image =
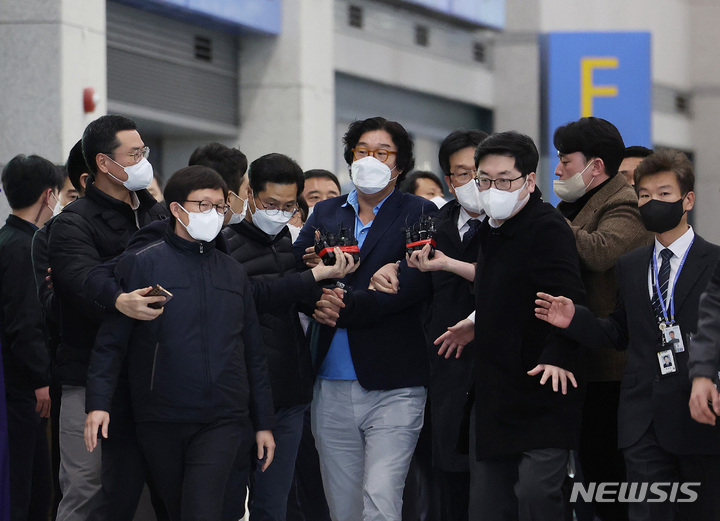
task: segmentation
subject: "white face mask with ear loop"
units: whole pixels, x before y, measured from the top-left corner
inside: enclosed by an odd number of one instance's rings
[[[392,170],[384,163],[372,156],[367,156],[353,162],[350,166],[351,178],[357,190],[367,195],[372,195],[381,191],[390,183]]]
[[[62,210],[64,207],[64,205],[61,205],[59,198],[52,192],[51,191],[51,195],[55,198],[56,202],[56,203],[52,208],[53,213],[53,217],[58,215]]]
[[[557,179],[553,181],[553,188],[556,195],[564,202],[573,203],[583,196],[592,182],[592,177],[588,184],[586,185],[582,177],[583,174],[594,161],[593,158],[585,167],[583,170],[575,174],[571,178],[564,180]]]
[[[527,184],[528,179],[526,175],[525,181],[519,189],[511,192],[499,190],[494,187],[480,192],[480,202],[487,216],[495,221],[508,219],[514,215],[518,210],[529,198],[529,192],[526,197],[521,200],[519,198],[520,193]]]
[[[216,238],[222,227],[224,220],[224,215],[219,214],[214,208],[209,213],[193,212],[188,212],[183,206],[178,203],[178,205],[188,216],[188,223],[187,227],[179,218],[178,220],[192,238],[198,241],[210,242]]]
[[[453,186],[456,198],[459,204],[467,211],[478,214],[485,213],[480,198],[480,192],[474,180],[470,180],[470,181],[461,186],[457,187]]]
[[[239,212],[234,212],[231,205],[229,210],[232,214],[228,222],[228,225],[238,224],[245,218],[247,210],[249,205],[248,198],[244,199],[239,196],[233,191],[229,191],[230,194],[243,201],[243,209]]]
[[[122,181],[113,175],[108,170],[107,174],[131,191],[136,191],[148,188],[152,182],[153,176],[153,167],[145,157],[139,162],[133,165],[124,167],[108,156],[104,155],[114,163],[122,168],[128,177],[127,181]]]

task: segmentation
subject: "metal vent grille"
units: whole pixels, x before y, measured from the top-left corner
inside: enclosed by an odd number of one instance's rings
[[[487,58],[486,51],[486,47],[484,43],[478,42],[474,42],[472,52],[473,60],[480,63],[485,63]]]
[[[155,15],[144,10],[140,16],[135,9],[108,1],[107,6],[107,65],[108,99],[150,109],[164,113],[185,116],[236,126],[239,120],[238,45],[235,36],[217,31],[205,30],[194,25]]]
[[[212,45],[212,41],[209,37],[197,35],[196,34],[194,47],[195,51],[195,58],[202,61],[209,62],[213,61]]]
[[[428,26],[422,25],[415,25],[415,41],[416,45],[424,47],[429,47],[429,30]]]
[[[361,28],[363,27],[363,11],[362,7],[354,5],[349,5],[348,10],[348,25],[352,27]]]

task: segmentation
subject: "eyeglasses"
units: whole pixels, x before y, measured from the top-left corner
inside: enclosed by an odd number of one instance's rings
[[[197,203],[199,212],[205,214],[209,214],[214,208],[218,214],[223,215],[227,214],[230,208],[230,206],[226,204],[215,204],[209,201],[205,200],[187,200],[184,202]]]
[[[132,157],[135,163],[139,163],[144,157],[146,159],[149,155],[150,149],[147,145],[141,149],[138,149],[132,153],[124,154],[122,155],[128,155]],[[115,155],[115,152],[106,155]]]
[[[273,203],[266,203],[259,198],[255,193],[254,196],[255,200],[260,202],[260,206],[266,211],[268,215],[276,215],[280,212],[287,212],[293,215],[297,214],[298,209],[295,202],[287,203],[281,207]]]
[[[470,181],[470,179],[474,178],[476,171],[472,170],[470,171],[464,172],[450,173],[449,175],[455,178],[460,184],[464,184]]]
[[[391,154],[397,154],[397,152],[389,150],[383,149],[370,150],[364,147],[359,147],[352,149],[354,160],[358,160],[370,155],[382,162],[385,163]]]
[[[504,191],[508,191],[510,188],[513,182],[524,177],[523,175],[513,179],[508,179],[500,178],[495,180],[485,177],[477,177],[474,179],[476,183],[481,190],[489,189],[494,182],[496,190]]]

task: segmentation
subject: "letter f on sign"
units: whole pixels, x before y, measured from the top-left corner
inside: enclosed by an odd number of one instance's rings
[[[618,97],[618,89],[616,85],[594,85],[593,78],[595,69],[616,69],[619,65],[619,61],[617,57],[583,57],[581,60],[581,117],[589,117],[593,116],[593,102],[596,97]]]

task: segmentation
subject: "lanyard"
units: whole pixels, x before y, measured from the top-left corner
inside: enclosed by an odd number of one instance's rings
[[[667,306],[660,290],[657,262],[656,246],[654,247],[652,260],[653,262],[653,267],[654,283],[655,287],[663,314],[666,323],[674,323],[675,288],[688,254],[694,241],[694,237],[686,250],[678,268],[676,274],[671,291],[668,296],[668,301],[670,309],[670,320],[668,320]]]

